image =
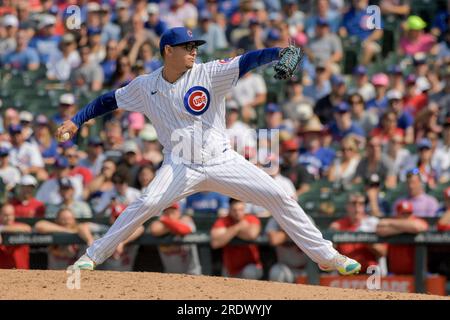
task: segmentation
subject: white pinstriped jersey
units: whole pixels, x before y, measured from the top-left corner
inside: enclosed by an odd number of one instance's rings
[[[239,77],[239,64],[240,56],[223,60],[217,60],[206,63],[196,64],[175,82],[171,84],[162,77],[162,67],[150,74],[139,76],[126,86],[117,90],[115,94],[118,107],[130,111],[135,111],[143,113],[149,118],[156,130],[160,142],[164,148],[163,152],[166,155],[179,148],[181,139],[184,145],[190,143],[191,149],[195,143],[197,152],[188,155],[182,154],[182,159],[196,163],[202,163],[217,156],[230,146],[225,123],[225,95],[236,83]]]

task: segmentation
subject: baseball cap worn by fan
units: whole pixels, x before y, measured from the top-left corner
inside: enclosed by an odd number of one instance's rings
[[[432,148],[432,144],[430,140],[426,138],[421,138],[417,144],[418,151],[419,150],[426,149],[430,149]]]
[[[73,188],[73,185],[70,179],[66,177],[61,178],[59,181],[58,181],[60,189],[65,188],[63,189]]]
[[[149,3],[147,6],[147,12],[149,15],[152,14],[158,14],[159,12],[159,5],[156,3]]]
[[[6,147],[0,147],[0,157],[4,157],[9,155],[10,149]]]
[[[408,17],[406,25],[408,30],[423,30],[427,25],[427,24],[421,17],[414,15]]]
[[[444,198],[446,199],[450,199],[450,187],[447,187],[444,191]]]
[[[376,73],[372,78],[372,84],[375,86],[380,86],[387,87],[389,84],[389,79],[387,75],[383,73]]]
[[[283,142],[282,142],[281,146],[283,151],[298,151],[299,149],[299,144],[297,140],[298,139],[290,139]]]
[[[89,29],[88,27],[87,34],[89,36],[100,35],[102,33],[102,29],[98,27],[90,27]]]
[[[157,133],[153,125],[149,124],[145,124],[143,129],[140,131],[139,136],[143,141],[156,141],[157,139]]]
[[[31,175],[23,175],[20,180],[19,185],[26,186],[32,186],[36,187],[37,186],[37,182],[36,178]]]
[[[281,112],[281,109],[278,104],[272,103],[268,103],[265,107],[265,113],[270,113]]]
[[[5,15],[2,20],[2,25],[5,27],[13,27],[17,28],[19,26],[19,22],[18,18],[14,15],[10,14],[6,15]]]
[[[396,214],[399,215],[409,214],[413,213],[413,207],[412,203],[406,200],[402,200],[396,204]]]
[[[40,17],[38,25],[38,29],[40,29],[44,28],[48,26],[51,26],[56,24],[56,17],[50,14],[44,14]]]
[[[357,66],[354,70],[353,74],[356,75],[363,76],[361,75],[366,75],[367,73],[367,68],[364,66],[360,65],[358,66]]]
[[[225,102],[226,110],[229,111],[239,111],[239,106],[236,100],[230,99],[232,100],[228,100]]]
[[[336,86],[345,84],[345,80],[341,75],[335,74],[331,77],[330,81],[333,86]]]
[[[129,125],[131,129],[136,130],[142,130],[144,127],[145,123],[145,119],[144,115],[138,112],[131,112],[128,117]]]
[[[319,26],[329,26],[329,23],[327,19],[320,17],[319,17],[316,22],[316,25]]]
[[[71,105],[75,104],[75,96],[73,94],[69,93],[65,93],[60,96],[59,101],[60,105]]]
[[[137,154],[139,150],[138,146],[137,145],[134,141],[126,141],[123,146],[123,150],[122,148],[124,154],[130,153],[134,153]]]
[[[310,120],[313,116],[314,115],[312,106],[308,103],[301,103],[297,105],[295,109],[295,112],[297,116],[300,121],[306,121]]]
[[[341,113],[345,113],[350,111],[350,106],[349,104],[345,102],[342,102],[340,103],[334,107],[334,112]]]
[[[193,42],[198,46],[202,45],[206,43],[206,41],[197,38],[193,35],[192,31],[187,28],[183,27],[176,27],[168,30],[163,33],[161,37],[160,44],[160,52],[162,56],[166,45],[175,46],[187,43]]]
[[[387,92],[386,96],[388,100],[388,101],[395,100],[399,100],[403,99],[403,95],[401,91],[394,89],[392,89]]]
[[[54,164],[54,167],[60,169],[64,169],[69,167],[69,164],[67,158],[63,157],[57,157]]]
[[[19,118],[21,122],[26,122],[31,123],[33,120],[33,114],[31,112],[27,111],[21,111],[19,114]]]
[[[22,132],[23,128],[21,125],[17,124],[13,125],[10,125],[9,128],[9,134],[11,135],[15,134],[20,133]]]

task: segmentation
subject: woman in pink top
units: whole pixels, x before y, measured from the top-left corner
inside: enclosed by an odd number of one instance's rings
[[[407,31],[405,35],[401,38],[399,51],[400,55],[405,55],[412,56],[419,52],[432,53],[432,51],[436,51],[436,40],[434,36],[428,33],[425,33],[424,30],[427,24],[423,19],[418,16],[410,16],[407,20]]]

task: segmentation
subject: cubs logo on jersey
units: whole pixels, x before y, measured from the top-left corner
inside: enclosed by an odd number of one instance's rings
[[[209,107],[210,101],[210,96],[209,91],[205,88],[201,86],[194,86],[187,91],[184,97],[184,106],[188,112],[194,115],[200,115],[207,111]]]

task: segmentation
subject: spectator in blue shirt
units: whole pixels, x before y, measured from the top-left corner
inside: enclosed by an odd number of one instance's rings
[[[102,32],[101,38],[102,40],[102,44],[106,45],[109,41],[113,40],[118,41],[120,40],[120,36],[121,30],[119,26],[111,21],[111,8],[109,4],[103,3],[99,12],[100,16],[100,21]]]
[[[165,21],[161,20],[159,13],[159,7],[157,3],[149,3],[147,7],[148,19],[145,23],[145,28],[154,31],[155,34],[159,37],[168,29],[168,25]]]
[[[144,42],[141,47],[140,49],[139,56],[140,60],[142,60],[144,64],[145,71],[146,73],[150,73],[154,71],[162,66],[162,62],[158,58],[154,56],[154,51],[152,46],[150,42]]]
[[[364,136],[365,136],[364,130],[357,124],[352,121],[349,104],[347,102],[343,102],[334,107],[334,115],[335,121],[330,124],[329,131],[332,136],[334,141],[339,142],[345,137],[349,135],[354,135],[356,140],[361,143],[365,140]]]
[[[16,49],[8,54],[4,58],[3,65],[10,68],[24,71],[27,70],[35,70],[39,68],[39,57],[37,52],[35,49],[27,47],[28,45],[28,36],[26,30],[19,30],[16,35],[16,40],[17,44]]]
[[[340,24],[340,17],[338,12],[331,10],[330,5],[330,0],[316,0],[316,14],[311,15],[306,21],[306,32],[309,38],[314,37],[315,33],[315,28],[319,19],[325,19],[328,23],[330,30],[330,32],[336,34],[338,31]]]
[[[431,30],[433,34],[438,36],[438,41],[443,41],[444,39],[444,34],[449,30],[450,20],[450,15],[446,8],[436,13],[432,24],[432,28]]]
[[[118,42],[114,40],[109,40],[106,46],[106,55],[105,59],[101,62],[101,66],[103,71],[105,82],[105,83],[110,84],[115,73],[117,68],[117,60],[119,56],[118,46]]]
[[[386,110],[388,106],[388,99],[386,95],[386,92],[389,85],[389,78],[386,74],[382,73],[377,73],[372,78],[372,83],[375,88],[376,95],[375,98],[371,99],[367,102],[367,109],[375,108],[377,114],[379,115],[383,114]]]
[[[224,216],[228,214],[229,204],[229,198],[221,194],[214,192],[201,192],[188,196],[186,199],[185,213],[190,215],[194,214],[209,214],[214,213],[220,216]]]
[[[393,89],[388,91],[386,95],[389,102],[388,110],[392,111],[396,114],[397,118],[397,127],[404,131],[404,141],[406,144],[410,144],[414,142],[414,118],[412,114],[408,111],[404,109],[403,94],[397,90]]]
[[[383,35],[383,25],[381,21],[380,29],[373,28],[367,23],[372,21],[373,17],[367,12],[368,0],[353,0],[350,10],[343,16],[342,23],[340,30],[340,36],[344,38],[348,36],[351,37],[355,37],[361,44],[363,51],[362,60],[359,62],[363,65],[366,65],[370,63],[374,55],[381,52],[381,46],[376,42],[381,39]]]
[[[335,151],[330,148],[322,146],[322,140],[327,131],[317,118],[313,117],[306,125],[301,128],[299,133],[303,140],[300,150],[299,163],[303,165],[311,175],[313,175],[315,179],[319,179],[328,169],[331,165],[335,157]]]
[[[205,40],[206,44],[198,48],[200,53],[205,53],[211,55],[216,51],[220,49],[225,49],[228,45],[225,34],[224,30],[217,24],[212,21],[212,16],[208,11],[204,11],[200,13],[199,20],[199,26],[193,30],[194,35],[196,38]]]
[[[29,43],[29,47],[36,49],[39,55],[41,64],[47,64],[51,55],[59,50],[60,36],[55,36],[55,28],[56,18],[49,14],[42,15],[38,24],[38,30],[37,35],[34,36]]]

